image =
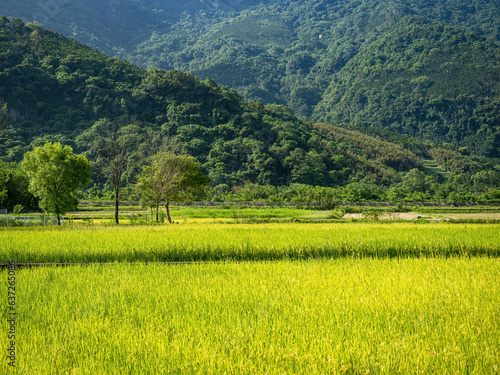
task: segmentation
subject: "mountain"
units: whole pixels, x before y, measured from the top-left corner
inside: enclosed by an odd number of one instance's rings
[[[197,14],[202,11],[238,11],[256,5],[259,1],[251,0],[222,1],[216,0],[187,0],[182,2],[151,0],[108,0],[104,1],[96,0],[23,0],[22,2],[14,0],[5,0],[0,5],[0,14],[8,17],[20,18],[28,22],[38,22],[49,28],[108,54],[112,55],[132,53],[137,45],[150,37],[153,32],[167,33],[182,18]]]
[[[448,142],[465,147],[474,154],[496,157],[500,156],[500,126],[498,120],[500,112],[500,48],[471,33],[465,34],[459,29],[419,19],[408,18],[401,21],[395,29],[359,51],[336,76],[324,93],[323,98],[315,108],[312,118],[336,123],[349,127],[376,127],[389,129],[406,135],[443,142]]]
[[[21,17],[27,21],[37,20],[58,31],[114,56],[125,59],[144,68],[153,67],[191,72],[202,79],[209,77],[219,83],[234,88],[246,99],[286,105],[300,117],[354,128],[365,127],[387,129],[430,141],[451,143],[454,148],[466,147],[472,155],[500,157],[500,126],[498,122],[499,79],[500,1],[412,0],[408,1],[352,0],[338,1],[316,0],[274,0],[270,1],[246,0],[187,0],[183,2],[152,0],[135,1],[129,0],[88,1],[78,0],[25,1],[5,0],[0,5],[0,14]]]
[[[339,198],[346,201],[387,200],[470,202],[500,202],[500,165],[497,159],[473,156],[465,146],[455,151],[453,145],[426,141],[381,128],[366,128],[348,129],[329,124],[309,122],[299,118],[286,106],[244,100],[234,89],[218,85],[211,79],[200,80],[190,73],[152,68],[146,70],[104,54],[54,32],[45,30],[38,24],[0,17],[0,101],[2,129],[0,133],[0,172],[0,191],[7,191],[7,206],[26,205],[30,198],[20,201],[19,197],[25,194],[26,177],[14,162],[21,160],[25,152],[50,141],[57,141],[71,146],[79,153],[85,153],[90,130],[96,124],[127,124],[126,136],[134,139],[137,147],[131,147],[127,156],[131,162],[126,185],[132,186],[148,155],[162,143],[171,151],[195,156],[212,180],[212,192],[221,200],[221,193],[245,191],[242,187],[249,186],[252,190],[258,184],[266,190],[269,185],[286,186],[297,192],[302,191],[301,184],[337,187]],[[94,173],[90,194],[106,191],[105,179]]]
[[[42,28],[37,24],[24,24],[21,20],[2,17],[0,21],[0,102],[7,103],[7,116],[10,122],[0,134],[0,156],[6,161],[19,161],[25,152],[48,141],[56,141],[73,146],[77,152],[86,152],[78,137],[100,120],[125,121],[139,125],[139,136],[144,142],[138,149],[146,149],[151,145],[145,140],[154,138],[166,140],[173,151],[186,152],[198,158],[205,172],[211,176],[213,185],[222,184],[232,186],[248,182],[277,185],[304,183],[326,186],[336,186],[367,178],[386,185],[399,180],[398,171],[407,171],[420,165],[419,156],[397,145],[383,142],[365,135],[361,143],[350,142],[350,138],[360,138],[355,134],[345,130],[340,137],[341,129],[318,127],[297,118],[292,111],[283,106],[245,100],[234,90],[208,79],[201,81],[192,74],[153,68],[144,70],[129,63],[109,57],[84,45]],[[372,152],[365,152],[371,146]]]

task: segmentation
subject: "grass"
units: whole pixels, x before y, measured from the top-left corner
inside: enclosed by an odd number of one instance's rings
[[[285,224],[187,224],[156,226],[76,226],[64,228],[24,228],[0,230],[0,259],[22,263],[31,262],[126,262],[207,261],[230,260],[253,261],[291,259],[358,257],[386,258],[401,257],[500,256],[500,229],[499,225],[459,224],[372,223],[312,224],[289,223]]]
[[[122,265],[17,270],[18,333],[16,342],[18,362],[17,374],[182,374],[186,373],[269,374],[359,374],[363,373],[402,374],[498,374],[500,361],[500,321],[497,316],[500,303],[500,260],[487,258],[371,259],[344,259],[330,261],[315,261],[238,264],[209,264],[182,266]],[[6,353],[6,338],[0,341],[0,350]],[[7,373],[6,361],[1,361],[0,372]]]
[[[426,175],[441,175],[447,181],[451,174],[452,173],[445,170],[434,160],[430,160],[424,159],[422,162],[423,169]]]
[[[315,217],[322,218],[325,216],[324,212],[328,212],[331,216],[331,211],[322,211],[303,208],[279,207],[251,207],[235,205],[227,205],[220,207],[209,207],[173,206],[171,209],[171,215],[174,221],[183,221],[189,219],[206,219],[214,221],[220,221],[248,219],[261,219],[280,218],[293,219],[301,217]],[[75,219],[97,219],[114,220],[114,212],[111,207],[99,208],[85,208],[84,211],[69,213],[68,217]],[[135,207],[126,207],[120,209],[120,218],[129,223],[131,215],[142,217],[148,216],[148,220],[151,220],[151,211],[142,209]]]

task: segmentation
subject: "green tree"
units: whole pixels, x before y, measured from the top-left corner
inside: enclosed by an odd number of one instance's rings
[[[93,160],[95,165],[99,171],[113,186],[114,190],[115,212],[115,223],[119,225],[119,203],[122,198],[122,188],[126,181],[133,173],[134,169],[137,165],[138,157],[137,149],[142,139],[140,128],[135,124],[133,119],[127,117],[123,117],[113,121],[103,119],[96,122],[94,126],[77,138],[77,143],[89,150],[85,153]]]
[[[0,190],[3,191],[3,198],[0,198],[0,206],[9,210],[12,211],[16,205],[22,205],[26,210],[33,211],[39,209],[39,201],[29,190],[29,179],[24,169],[14,163],[0,163]]]
[[[210,181],[209,177],[205,175],[201,172],[200,165],[193,156],[178,155],[168,152],[160,152],[153,156],[151,164],[144,167],[139,177],[136,185],[136,189],[141,195],[143,204],[147,205],[156,209],[156,220],[159,221],[159,207],[162,201],[165,201],[165,205],[168,223],[172,223],[169,208],[169,204],[171,200],[182,201],[202,196],[206,187]]]
[[[406,191],[407,193],[416,192],[426,192],[426,177],[424,173],[418,169],[414,168],[405,175],[402,180],[402,186]]]
[[[37,147],[32,151],[25,154],[22,164],[30,180],[29,187],[30,192],[40,199],[40,207],[46,212],[52,212],[57,218],[58,225],[60,225],[60,217],[65,214],[68,210],[74,208],[76,199],[75,194],[77,190],[82,188],[90,182],[91,170],[90,164],[84,155],[74,155],[71,147],[67,146],[63,147],[60,143],[48,143],[42,147]]]

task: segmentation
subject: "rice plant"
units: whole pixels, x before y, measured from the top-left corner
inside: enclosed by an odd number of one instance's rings
[[[292,259],[358,257],[381,258],[475,256],[499,257],[500,253],[500,225],[462,224],[426,224],[404,223],[379,224],[359,223],[327,224],[231,224],[200,224],[153,226],[98,226],[58,228],[27,228],[0,230],[0,257],[4,262],[15,261],[20,263],[39,262],[159,262],[182,261],[216,261],[225,260],[250,261]]]
[[[498,373],[500,360],[500,261],[495,258],[460,258],[392,259],[343,259],[319,261],[286,261],[266,263],[173,265],[118,265],[18,270],[18,327],[17,344],[18,368],[10,373],[25,374],[152,374],[182,373],[275,374],[338,374],[342,373],[421,374],[489,374]],[[1,361],[0,372],[7,373],[6,361]],[[0,341],[0,350],[6,351],[7,339]]]

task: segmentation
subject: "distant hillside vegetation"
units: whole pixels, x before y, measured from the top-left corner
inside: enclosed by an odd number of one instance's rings
[[[459,29],[418,19],[406,18],[400,22],[395,30],[362,49],[335,77],[314,112],[313,118],[329,121],[349,127],[379,127],[416,137],[465,146],[475,154],[496,157],[500,156],[500,124],[498,120],[500,112],[500,49],[495,45],[484,40],[473,34],[465,34]]]
[[[25,152],[48,141],[57,141],[71,145],[79,152],[85,151],[77,137],[99,120],[121,121],[124,117],[129,122],[139,125],[139,137],[145,142],[137,150],[150,147],[149,141],[166,142],[171,150],[195,156],[212,179],[212,185],[224,184],[232,186],[248,182],[277,185],[296,183],[327,186],[341,185],[367,178],[382,184],[389,184],[400,179],[396,171],[406,171],[419,165],[415,155],[400,148],[367,136],[359,136],[332,126],[326,132],[321,126],[315,127],[297,118],[292,111],[283,106],[243,100],[235,90],[220,86],[210,79],[201,81],[191,74],[152,68],[146,71],[125,62],[105,56],[101,53],[55,33],[44,30],[37,24],[25,24],[19,20],[0,19],[0,101],[7,103],[7,116],[10,123],[0,135],[0,156],[7,162],[21,160]],[[381,147],[394,150],[394,155],[381,155]]]
[[[452,0],[355,0],[337,1],[315,0],[236,0],[188,0],[181,2],[145,0],[141,1],[115,0],[56,0],[49,2],[33,0],[4,0],[0,5],[0,14],[21,17],[26,21],[39,20],[51,28],[117,57],[122,58],[145,68],[154,67],[191,72],[203,80],[207,77],[237,90],[245,99],[286,105],[300,117],[351,127],[373,127],[390,130],[429,141],[450,143],[456,150],[465,146],[471,155],[499,157],[498,90],[500,27],[500,1],[472,0],[467,2]]]

